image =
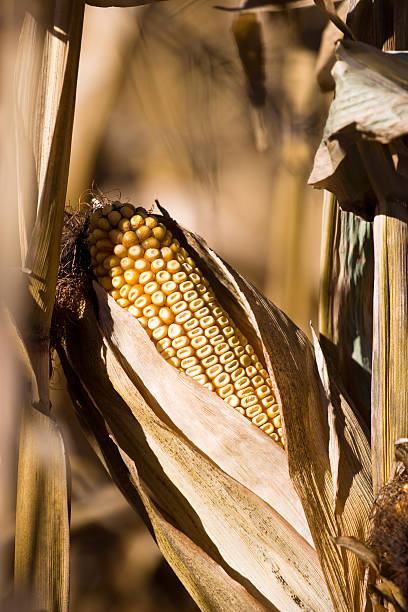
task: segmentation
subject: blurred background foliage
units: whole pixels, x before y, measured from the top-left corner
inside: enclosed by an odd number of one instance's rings
[[[137,8],[86,8],[79,76],[67,201],[69,210],[76,210],[92,185],[108,196],[152,208],[156,197],[183,226],[202,235],[213,249],[250,280],[310,335],[309,320],[317,327],[322,194],[306,185],[330,100],[318,90],[315,74],[316,57],[326,20],[315,7],[286,12],[259,12],[264,44],[266,97],[264,105],[253,107],[232,31],[233,15],[214,9],[211,3],[200,0],[171,0]],[[198,609],[163,560],[149,532],[121,496],[90,449],[75,421],[58,364],[54,364],[52,401],[57,420],[62,424],[72,471],[72,545],[71,608],[72,612],[190,611]],[[4,537],[12,541],[10,529]]]

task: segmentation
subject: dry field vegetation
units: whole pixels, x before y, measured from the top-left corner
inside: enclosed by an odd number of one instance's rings
[[[3,199],[0,250],[0,380],[2,424],[0,431],[0,611],[9,612],[127,612],[252,611],[408,611],[408,193],[407,153],[408,111],[408,7],[392,0],[254,0],[217,7],[202,0],[91,0],[4,1],[0,8],[1,164]]]

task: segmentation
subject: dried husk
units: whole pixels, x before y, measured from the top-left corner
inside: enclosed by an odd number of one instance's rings
[[[112,476],[123,483],[123,471],[132,477],[162,551],[198,604],[204,609],[228,609],[214,593],[208,604],[208,567],[214,567],[225,591],[254,598],[266,608],[331,610],[329,591],[336,609],[348,610],[363,599],[362,572],[353,558],[339,552],[330,536],[351,535],[364,539],[371,500],[371,484],[367,436],[343,397],[330,404],[320,380],[312,347],[302,332],[280,311],[218,257],[203,241],[166,218],[165,223],[177,237],[181,237],[210,281],[220,302],[263,358],[269,369],[285,426],[287,441],[286,452],[216,396],[165,362],[138,323],[94,282],[96,305],[84,301],[82,317],[67,324],[65,339],[60,346],[61,360],[82,391],[82,399],[75,402],[83,420],[89,403],[106,431],[97,441],[106,461],[104,444],[110,431],[110,447],[114,442],[124,462],[119,469],[110,467]],[[177,536],[183,547],[176,550],[158,536],[151,509],[158,511],[182,534]],[[187,548],[201,556],[202,566],[187,571],[183,560]],[[95,425],[88,423],[88,430],[95,436]],[[311,531],[319,557],[312,546]],[[329,453],[329,439],[335,449]],[[288,464],[296,491],[288,474]]]

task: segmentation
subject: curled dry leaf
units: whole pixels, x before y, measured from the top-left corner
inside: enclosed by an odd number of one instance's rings
[[[248,597],[267,608],[286,610],[310,609],[315,611],[332,609],[329,592],[337,609],[350,610],[350,603],[362,600],[359,571],[349,585],[343,558],[329,537],[340,535],[362,536],[365,527],[369,482],[367,474],[367,440],[347,407],[333,407],[337,438],[336,455],[330,462],[328,453],[329,431],[325,401],[311,344],[301,331],[278,309],[218,257],[200,238],[184,230],[166,216],[164,222],[186,247],[209,280],[217,298],[267,365],[286,431],[287,453],[216,395],[164,361],[140,325],[98,285],[93,283],[94,301],[84,299],[77,320],[67,320],[59,349],[67,376],[77,382],[69,386],[88,434],[95,439],[112,475],[133,505],[140,507],[142,501],[145,517],[167,559],[201,608],[226,610],[221,598],[243,596],[241,609]],[[208,579],[214,571],[223,594],[208,592]],[[336,461],[344,470],[344,476],[332,478]],[[107,449],[116,455],[115,463],[107,460]],[[296,492],[288,473],[288,463]],[[317,550],[313,547],[309,525]],[[350,461],[344,457],[352,450]]]
[[[336,51],[337,61],[333,70],[333,75],[336,85],[336,94],[331,106],[320,146],[316,154],[312,173],[308,182],[316,187],[327,189],[335,194],[343,208],[355,212],[368,220],[372,220],[376,200],[370,171],[360,147],[366,141],[375,141],[381,144],[390,144],[396,141],[395,160],[396,171],[392,183],[389,187],[395,197],[403,199],[406,192],[406,148],[402,142],[397,140],[406,134],[408,127],[408,55],[404,52],[393,53],[384,52],[365,44],[347,40],[338,43]],[[383,160],[382,167],[386,166]]]

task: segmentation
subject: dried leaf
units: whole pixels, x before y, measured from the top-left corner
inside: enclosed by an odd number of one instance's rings
[[[32,406],[28,406],[24,412],[20,440],[16,521],[15,560],[15,572],[16,590],[27,594],[37,609],[64,611],[68,611],[69,575],[69,541],[67,471],[65,450],[61,434],[57,425],[49,416],[42,413]]]
[[[382,172],[378,176],[378,168],[368,174],[369,170],[363,150],[359,147],[369,140],[381,143],[389,143],[405,134],[408,124],[407,102],[408,98],[408,72],[407,53],[386,53],[364,44],[351,41],[343,41],[338,44],[336,52],[337,61],[333,70],[333,75],[336,82],[336,95],[332,103],[324,131],[322,142],[316,154],[314,167],[308,182],[319,188],[325,188],[335,193],[343,208],[356,212],[365,218],[372,220],[375,203],[374,187],[370,179],[373,174],[378,180],[386,170],[389,179],[388,160],[381,158]],[[407,182],[404,178],[403,165],[400,165],[389,188],[395,197],[406,192]],[[387,180],[383,180],[382,185],[387,184]]]
[[[380,573],[379,566],[379,560],[377,554],[373,551],[366,545],[355,538],[351,537],[344,536],[340,537],[334,538],[334,542],[339,546],[346,548],[352,552],[356,555],[366,564],[370,565],[378,574]]]

